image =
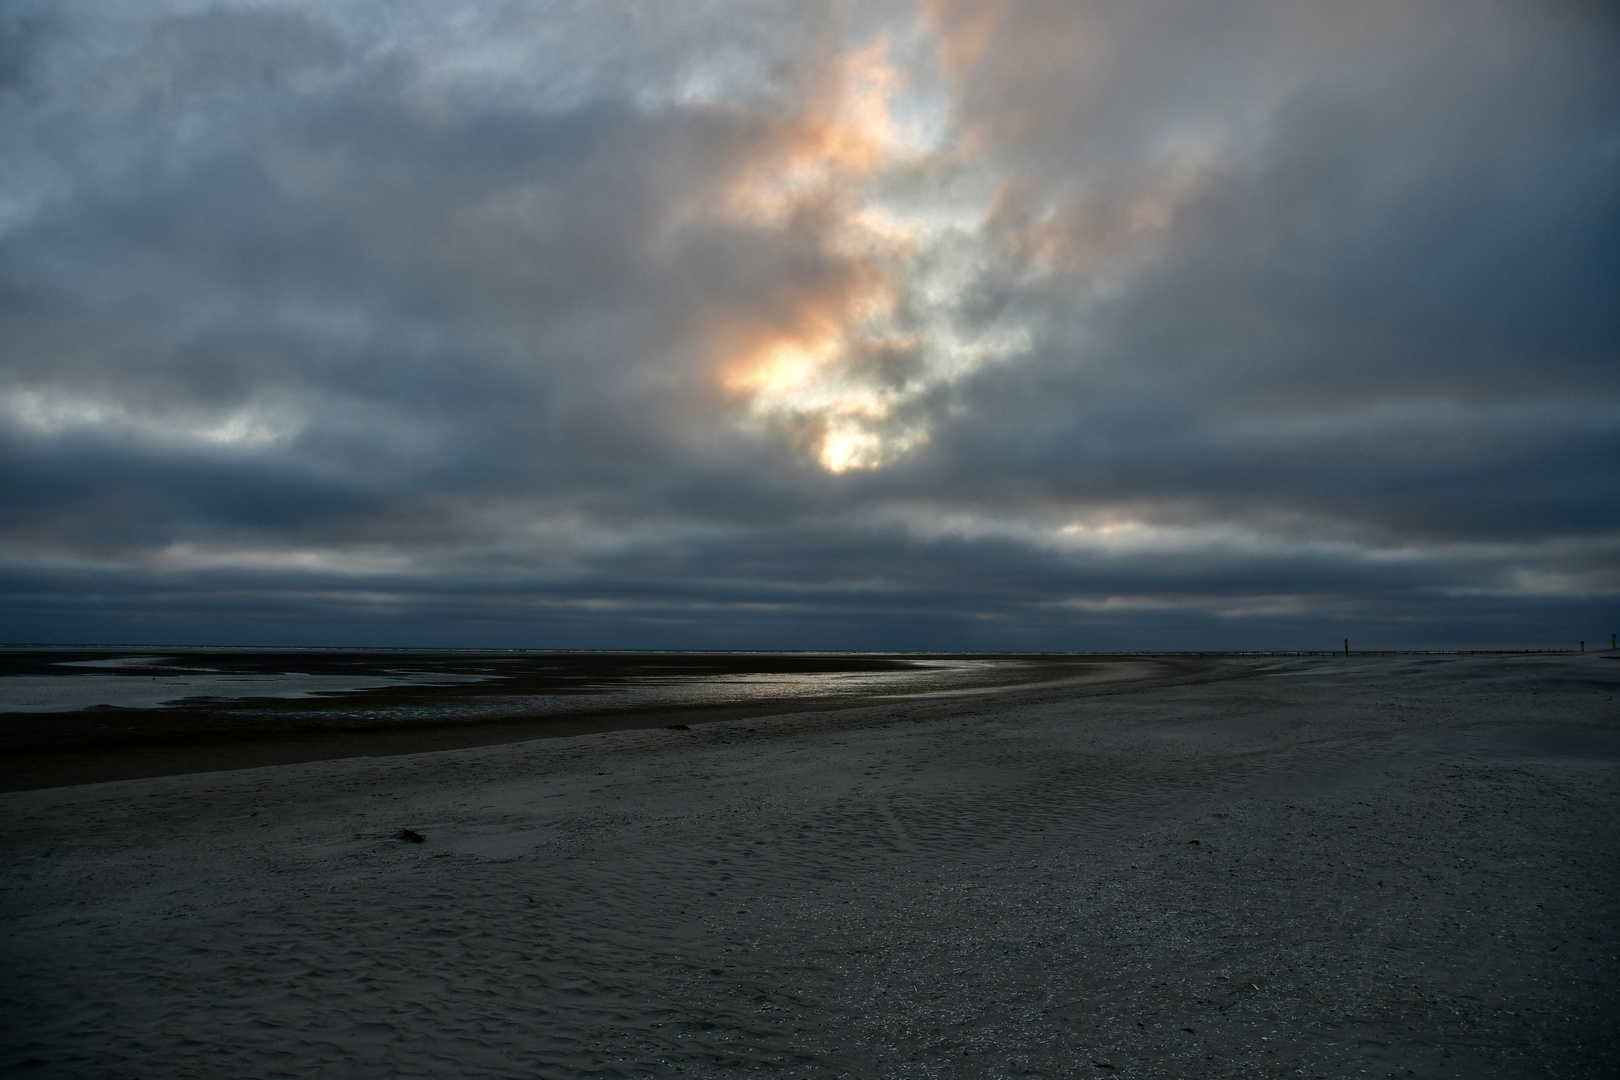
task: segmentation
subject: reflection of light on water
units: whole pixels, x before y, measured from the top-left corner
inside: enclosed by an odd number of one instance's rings
[[[720,706],[761,702],[928,694],[967,684],[990,668],[1009,666],[1016,662],[977,659],[916,661],[912,669],[878,672],[761,673],[723,675],[638,677],[621,684],[569,695],[539,695],[519,698],[525,711],[552,712],[580,710],[583,698],[591,709],[696,705]]]
[[[578,689],[553,694],[482,694],[474,701],[453,696],[424,699],[409,706],[390,706],[390,711],[435,713],[447,708],[476,715],[545,714],[621,708],[738,704],[888,696],[927,696],[969,686],[990,670],[1018,663],[979,658],[915,660],[902,670],[719,674],[681,674],[606,676],[578,675]],[[397,670],[378,675],[279,673],[229,674],[206,670],[144,675],[131,673],[174,658],[141,656],[104,660],[63,662],[61,666],[97,669],[93,672],[0,677],[0,713],[66,712],[101,706],[135,709],[157,709],[212,700],[303,699],[338,695],[401,686],[449,686],[500,679],[506,676]]]
[[[0,712],[64,712],[102,706],[136,709],[159,708],[192,699],[240,699],[263,698],[294,699],[406,685],[446,685],[483,681],[491,676],[402,672],[378,676],[287,673],[233,675],[201,672],[197,673],[150,675],[20,675],[0,677]],[[102,661],[64,662],[63,666],[126,670],[137,669],[164,658],[137,657]]]

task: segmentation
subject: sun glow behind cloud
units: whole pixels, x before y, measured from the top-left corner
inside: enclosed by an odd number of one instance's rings
[[[974,283],[968,255],[991,203],[994,186],[967,176],[950,130],[949,97],[937,89],[943,73],[916,58],[938,56],[920,21],[898,43],[892,30],[837,60],[824,88],[789,125],[776,154],[751,165],[725,201],[725,213],[759,228],[788,228],[813,215],[821,224],[824,252],[847,270],[839,289],[803,298],[784,315],[729,336],[719,369],[722,388],[740,405],[739,420],[747,431],[784,434],[829,473],[879,468],[928,441],[943,392],[988,362],[1006,357],[1028,343],[1019,327],[962,325],[958,313],[963,292]],[[944,198],[940,190],[954,185],[958,195]]]
[[[1563,5],[1488,4],[1243,0],[1193,18],[1162,5],[994,0],[755,0],[706,4],[224,0],[152,5],[88,0],[0,13],[0,31],[21,58],[0,122],[0,568],[13,640],[98,640],[161,609],[248,639],[278,625],[331,641],[345,597],[398,592],[404,615],[362,624],[399,640],[711,647],[1195,647],[1225,641],[1224,620],[1251,617],[1253,646],[1304,642],[1326,618],[1374,618],[1401,642],[1553,639],[1614,606],[1616,386],[1613,264],[1616,26]]]

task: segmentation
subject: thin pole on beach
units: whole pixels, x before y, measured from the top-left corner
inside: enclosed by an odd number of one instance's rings
[[[1349,641],[1347,637],[1344,641],[1344,654],[1348,657],[1350,651],[1349,648]]]

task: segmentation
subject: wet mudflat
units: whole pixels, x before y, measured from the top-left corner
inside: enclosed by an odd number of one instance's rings
[[[640,653],[426,650],[198,649],[169,650],[0,648],[0,791],[363,756],[422,752],[615,730],[710,722],[874,702],[988,692],[1011,687],[1181,677],[1209,666],[1187,659],[1038,656],[947,656],[779,653]]]
[[[1620,662],[1589,656],[1240,661],[1157,681],[1020,688],[394,757],[357,758],[3,795],[6,1065],[66,1075],[991,1077],[995,1076],[1613,1076],[1620,1065],[1620,707]]]

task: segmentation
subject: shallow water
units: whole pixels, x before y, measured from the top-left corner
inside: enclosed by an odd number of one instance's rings
[[[159,708],[197,699],[301,698],[405,685],[446,685],[482,681],[490,676],[403,672],[383,675],[323,675],[299,673],[235,674],[208,672],[157,675],[68,673],[57,675],[17,675],[0,677],[0,712],[67,712],[103,706],[133,709]],[[78,666],[89,667],[95,662],[85,662]]]
[[[50,663],[46,672],[0,675],[0,713],[68,712],[99,707],[154,709],[224,700],[313,698],[405,686],[448,686],[495,681],[512,682],[510,706],[531,714],[578,710],[587,700],[591,708],[630,708],[654,705],[733,705],[765,700],[882,695],[947,693],[992,673],[1007,662],[979,659],[916,660],[894,669],[672,674],[632,667],[623,672],[561,675],[550,680],[545,693],[516,682],[522,671],[446,671],[444,663],[424,664],[429,670],[366,664],[353,671],[243,669],[229,656],[215,656],[216,663],[199,662],[199,656],[143,654]],[[289,654],[287,667],[319,667],[308,655]],[[363,652],[349,658],[363,661]]]

